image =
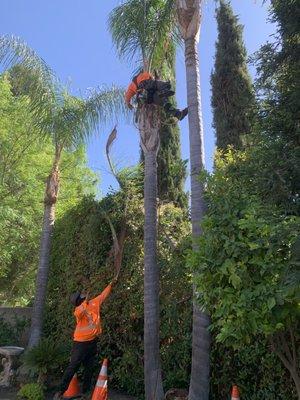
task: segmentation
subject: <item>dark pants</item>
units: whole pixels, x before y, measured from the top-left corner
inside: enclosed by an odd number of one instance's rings
[[[79,369],[82,364],[84,368],[84,374],[83,378],[82,391],[84,393],[88,392],[91,388],[91,383],[95,359],[97,352],[97,340],[92,341],[82,342],[78,342],[74,341],[71,353],[71,357],[70,362],[63,376],[61,385],[60,389],[61,393],[66,391],[74,375]]]
[[[176,109],[167,99],[175,94],[171,89],[171,84],[168,82],[157,80],[153,80],[149,79],[149,80],[144,81],[139,85],[139,89],[144,89],[147,93],[146,103],[151,104],[155,104],[164,108],[164,110],[168,116],[177,117],[180,115],[180,110]]]

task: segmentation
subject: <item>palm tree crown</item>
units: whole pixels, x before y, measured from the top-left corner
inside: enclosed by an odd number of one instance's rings
[[[175,15],[173,6],[174,0],[128,0],[123,4],[114,8],[109,17],[109,27],[119,56],[131,62],[134,60],[138,62],[138,66],[143,65],[150,69],[156,66],[152,63],[156,61],[161,63],[165,57],[166,43],[179,41],[179,36],[175,24]]]
[[[16,36],[0,36],[0,65],[2,64],[5,70],[13,70],[15,67],[15,79],[20,82],[24,81],[26,75],[26,87],[21,88],[21,92],[29,97],[32,110],[35,116],[34,120],[39,130],[44,133],[51,135],[55,142],[62,141],[64,145],[69,146],[84,140],[102,125],[113,119],[117,119],[119,115],[126,113],[123,100],[123,90],[117,87],[94,89],[86,99],[81,99],[71,95],[67,91],[62,85],[46,62],[21,39]]]

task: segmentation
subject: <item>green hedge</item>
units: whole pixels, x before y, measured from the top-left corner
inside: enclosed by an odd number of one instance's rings
[[[212,365],[211,378],[211,400],[230,399],[230,389],[232,384],[238,384],[242,400],[290,400],[297,399],[294,388],[294,384],[289,374],[280,361],[270,350],[268,345],[263,338],[257,338],[257,341],[251,345],[247,345],[241,350],[236,352],[215,341],[212,347],[211,360]]]
[[[113,270],[105,264],[112,243],[110,230],[102,215],[104,209],[108,212],[117,231],[119,231],[123,215],[124,198],[122,193],[115,193],[108,196],[99,202],[87,198],[57,221],[54,233],[45,334],[60,342],[70,342],[74,326],[73,311],[68,299],[71,292],[82,287],[89,288],[94,295],[100,292],[113,276]],[[134,195],[129,199],[128,212],[128,235],[119,283],[103,307],[102,315],[104,331],[99,343],[99,363],[105,357],[110,358],[109,372],[113,377],[110,385],[131,394],[142,396],[143,390],[143,213],[141,197]],[[159,261],[161,272],[161,350],[164,385],[166,390],[173,387],[188,387],[190,370],[191,352],[191,320],[192,314],[190,277],[186,265],[186,251],[190,246],[188,217],[182,210],[171,205],[166,205],[160,208],[159,225]],[[212,361],[211,399],[229,398],[230,388],[234,380],[240,384],[243,392],[243,399],[258,399],[255,395],[255,389],[263,399],[291,399],[285,386],[290,387],[290,383],[280,364],[269,355],[263,342],[259,341],[235,356],[219,344],[212,347]]]
[[[99,203],[88,198],[57,222],[54,235],[45,334],[61,342],[71,340],[74,324],[73,310],[69,302],[69,293],[83,287],[90,289],[92,295],[96,295],[103,289],[113,276],[114,272],[111,267],[105,265],[112,244],[109,226],[102,216],[102,211],[106,209],[118,233],[123,215],[123,195],[119,193],[110,195]],[[101,338],[99,348],[99,362],[104,356],[110,359],[110,372],[113,376],[112,385],[134,394],[140,394],[143,388],[143,218],[141,202],[137,195],[129,200],[128,237],[125,247],[123,262],[119,283],[103,307],[103,322],[104,332]],[[160,244],[159,260],[162,277],[161,300],[161,348],[164,370],[168,371],[164,377],[166,387],[182,386],[186,384],[189,374],[191,311],[189,278],[185,272],[185,257],[183,249],[187,247],[189,224],[185,214],[181,209],[168,205],[160,208],[160,226],[159,230]],[[128,371],[135,371],[130,375]]]

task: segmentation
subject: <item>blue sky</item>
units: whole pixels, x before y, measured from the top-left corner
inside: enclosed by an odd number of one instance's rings
[[[107,18],[110,11],[122,1],[116,0],[1,0],[0,9],[0,20],[1,34],[12,34],[22,37],[52,68],[63,82],[70,84],[74,94],[84,93],[87,88],[114,84],[126,87],[135,67],[118,60],[107,28]],[[216,37],[217,35],[215,17],[215,0],[206,0],[204,7],[204,12],[199,45],[201,82],[206,160],[206,168],[211,171],[214,148],[214,133],[211,125],[212,119],[210,103],[210,75],[213,67]],[[232,0],[233,11],[240,17],[240,21],[244,26],[244,38],[248,53],[251,54],[266,42],[275,29],[273,25],[267,22],[267,14],[268,1],[264,6],[261,0]],[[110,186],[117,187],[109,171],[105,156],[105,145],[111,126],[102,129],[101,135],[92,137],[87,147],[88,165],[101,175],[100,191],[104,195]],[[139,159],[139,141],[136,129],[120,120],[119,125],[119,135],[112,152],[114,159],[120,167],[134,165]],[[186,104],[185,69],[183,51],[179,49],[176,68],[177,84],[176,93],[178,105],[183,108]],[[181,131],[182,157],[188,160],[189,154],[187,119],[180,123]],[[189,189],[189,179],[185,186]],[[253,76],[254,70],[250,69]]]

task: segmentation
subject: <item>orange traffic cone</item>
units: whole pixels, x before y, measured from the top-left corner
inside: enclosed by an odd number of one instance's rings
[[[238,387],[239,386],[233,385],[232,390],[231,396],[231,400],[240,400],[240,395]]]
[[[63,397],[65,399],[70,399],[78,397],[81,395],[78,379],[76,374],[75,373],[69,385],[68,389],[64,392]]]
[[[104,359],[98,378],[95,388],[93,393],[92,400],[107,400],[108,398],[107,383],[108,382],[107,371],[108,359]]]

